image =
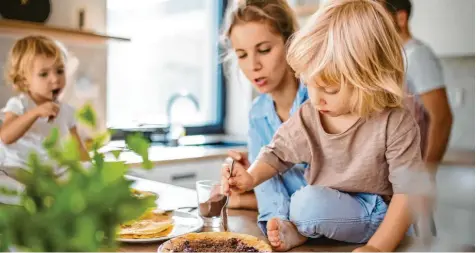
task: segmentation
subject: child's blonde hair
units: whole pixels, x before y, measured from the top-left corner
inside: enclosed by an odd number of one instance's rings
[[[285,44],[298,27],[298,23],[294,12],[286,0],[234,0],[229,2],[230,6],[227,9],[225,17],[221,39],[222,44],[228,51],[231,47],[229,41],[229,37],[234,26],[240,24],[251,22],[259,22],[268,24],[272,32],[282,36]]]
[[[308,84],[313,84],[318,77],[327,85],[340,85],[344,87],[349,84],[353,90],[350,102],[351,112],[366,117],[390,107],[402,107],[403,101],[404,67],[403,48],[393,22],[383,6],[376,1],[368,0],[332,0],[313,15],[304,27],[294,35],[289,46],[287,58],[290,65],[299,76]]]
[[[9,53],[5,69],[5,79],[7,83],[12,85],[17,91],[26,92],[28,88],[25,82],[26,76],[30,74],[33,63],[35,57],[40,56],[51,57],[55,59],[55,61],[60,61],[64,63],[66,55],[66,52],[62,49],[60,45],[48,37],[34,35],[36,36],[27,36],[15,42]]]

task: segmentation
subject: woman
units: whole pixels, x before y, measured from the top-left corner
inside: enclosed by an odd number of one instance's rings
[[[252,1],[240,1],[229,8],[227,14],[223,34],[225,44],[229,52],[236,55],[240,69],[261,95],[256,98],[249,113],[248,156],[231,150],[228,154],[236,161],[246,167],[255,160],[261,148],[269,143],[277,130],[308,98],[307,91],[304,85],[295,77],[294,73],[286,61],[286,43],[296,30],[298,25],[294,12],[285,0],[271,0],[265,1],[256,0]],[[298,165],[285,174],[274,177],[255,188],[253,193],[231,196],[230,208],[258,208],[259,213],[258,224],[262,231],[266,234],[266,222],[273,217],[288,219],[289,213],[288,202],[282,196],[290,197],[297,190],[307,185],[304,176],[305,165]]]

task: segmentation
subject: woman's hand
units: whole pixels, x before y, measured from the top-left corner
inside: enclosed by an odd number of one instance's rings
[[[247,157],[246,153],[240,152],[235,150],[231,150],[229,151],[228,152],[228,156],[234,160],[236,165],[236,163],[240,163],[245,169],[248,169],[250,167],[250,163]]]

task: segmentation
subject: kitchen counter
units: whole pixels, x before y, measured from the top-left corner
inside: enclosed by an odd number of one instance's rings
[[[444,156],[441,164],[444,165],[454,165],[469,166],[474,167],[475,163],[475,151],[473,150],[461,149],[448,149]]]
[[[231,149],[237,150],[241,152],[247,152],[247,148],[243,146],[233,147],[214,147],[192,146],[166,147],[168,146],[152,146],[149,150],[149,160],[155,165],[161,165],[182,162],[194,162],[201,159],[207,159],[220,158],[225,159],[227,156],[227,152]],[[444,165],[461,165],[474,167],[475,161],[475,150],[449,149],[445,154],[442,163]],[[124,151],[119,158],[120,160],[125,162],[132,168],[140,168],[142,160],[141,157],[134,153],[129,151]],[[106,160],[115,160],[114,156],[109,152],[113,150],[122,150],[124,147],[124,141],[113,141],[108,144],[99,151],[103,152],[106,156]]]
[[[158,205],[162,208],[166,209],[170,207],[188,207],[197,205],[196,194],[194,190],[187,189],[138,178],[130,177],[136,181],[133,187],[143,190],[147,190],[155,192],[159,194]],[[229,222],[230,230],[234,232],[249,234],[257,237],[261,239],[266,240],[257,226],[256,223],[257,212],[246,210],[229,210]],[[338,252],[349,252],[360,245],[350,244],[333,241],[326,239],[317,239],[309,241],[303,245],[292,250],[294,252],[313,252],[317,251]],[[148,244],[122,244],[118,251],[122,252],[157,252],[160,243],[152,243]],[[399,248],[398,251],[405,251],[411,243],[411,239],[406,239]],[[219,231],[219,229],[204,229],[201,231]]]
[[[227,152],[231,149],[237,150],[241,152],[247,152],[246,147],[212,147],[190,146],[169,147],[163,146],[151,146],[149,150],[149,160],[155,165],[161,165],[180,162],[187,162],[196,161],[201,159],[226,158],[227,156]],[[142,165],[142,160],[140,156],[130,151],[123,151],[118,159],[123,161],[132,168],[140,168]],[[102,150],[99,151],[105,153],[106,160],[115,160],[114,156],[109,152],[113,150],[120,150],[124,146],[116,143],[111,143],[100,149]]]

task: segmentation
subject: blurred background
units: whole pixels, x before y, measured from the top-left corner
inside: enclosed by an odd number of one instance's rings
[[[63,43],[70,52],[71,57],[69,62],[74,70],[68,77],[68,85],[62,99],[76,107],[91,102],[97,112],[101,127],[119,130],[108,150],[124,147],[121,141],[124,133],[138,131],[147,133],[156,149],[150,151],[157,168],[147,172],[135,167],[129,174],[193,189],[196,180],[218,178],[220,166],[229,148],[236,148],[246,152],[246,139],[248,124],[248,112],[254,98],[258,95],[246,79],[236,68],[221,64],[220,52],[218,44],[219,33],[225,7],[230,0],[26,0],[11,1],[2,0],[0,6],[0,69],[5,61],[9,49],[17,38],[30,34],[44,34],[57,39]],[[464,168],[462,174],[451,173],[445,176],[453,179],[451,187],[470,175],[474,202],[475,95],[475,0],[413,0],[413,12],[410,20],[411,30],[414,36],[429,45],[442,63],[447,93],[453,114],[453,123],[448,151],[442,164]],[[471,226],[473,232],[465,237],[474,244],[474,208],[469,211],[465,210],[446,212],[445,225]],[[303,23],[325,0],[289,0]],[[4,105],[14,91],[0,79],[0,105]],[[31,7],[17,14],[7,2],[23,6],[30,1]],[[80,129],[81,136],[86,139],[92,134],[86,129]],[[458,222],[452,216],[465,217]],[[177,141],[169,146],[171,137]],[[472,173],[465,174],[468,168]]]
[[[41,1],[37,2],[49,2],[50,9],[46,20],[41,23],[42,27],[18,28],[19,24],[3,21],[0,25],[0,65],[4,62],[8,50],[15,39],[29,31],[49,34],[63,42],[80,64],[71,79],[64,99],[78,107],[86,101],[92,101],[98,112],[102,125],[112,128],[123,129],[142,127],[162,128],[172,121],[186,126],[189,134],[226,134],[245,137],[247,129],[247,113],[256,94],[245,78],[238,73],[234,73],[230,79],[225,79],[220,62],[218,47],[218,38],[223,9],[228,1],[220,0],[143,0],[134,2],[123,0],[59,0]],[[442,62],[448,95],[454,115],[454,120],[450,143],[451,149],[474,150],[474,0],[413,0],[414,9],[410,22],[413,34],[432,48]],[[290,0],[302,22],[319,7],[320,0]],[[3,78],[0,82],[0,104],[4,104],[12,94],[12,90],[4,84]],[[69,33],[65,31],[51,31],[53,27],[69,28]],[[96,38],[88,33],[105,35],[106,39]],[[108,39],[107,36],[118,36],[122,39]]]

